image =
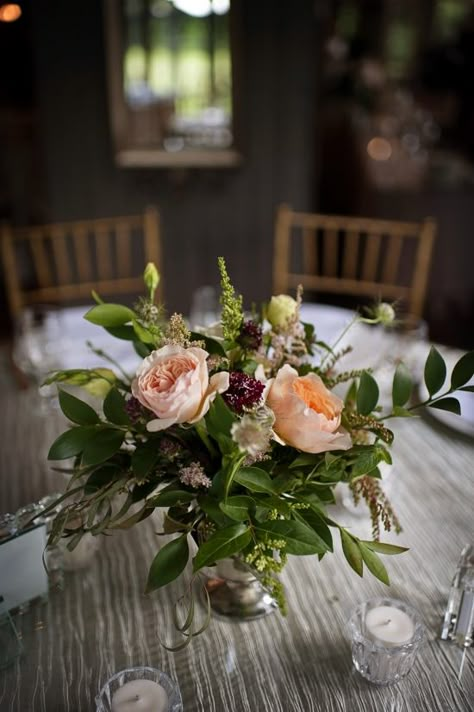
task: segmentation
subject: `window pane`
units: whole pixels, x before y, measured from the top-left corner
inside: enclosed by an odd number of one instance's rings
[[[132,142],[136,145],[148,145],[177,151],[188,148],[229,148],[232,144],[232,73],[229,31],[229,18],[230,0],[123,0],[124,52],[123,62],[124,90]]]

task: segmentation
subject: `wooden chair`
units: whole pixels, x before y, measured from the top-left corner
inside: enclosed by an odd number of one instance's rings
[[[305,290],[401,301],[407,314],[421,318],[426,289],[436,225],[433,219],[428,218],[419,223],[351,217],[345,217],[295,212],[287,205],[279,205],[276,219],[274,248],[273,293],[278,294],[290,291],[301,284]]]
[[[90,299],[91,291],[95,290],[100,296],[138,295],[144,293],[142,273],[147,262],[153,261],[160,270],[161,255],[159,214],[156,208],[150,207],[142,215],[61,223],[16,229],[4,224],[1,229],[1,247],[6,288],[11,313],[14,318],[25,306],[37,304],[65,304]],[[160,297],[161,281],[156,297]]]

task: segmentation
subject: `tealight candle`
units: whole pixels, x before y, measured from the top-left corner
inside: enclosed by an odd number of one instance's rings
[[[358,605],[352,614],[349,624],[352,640],[352,660],[357,671],[373,683],[384,685],[396,683],[406,675],[412,667],[423,638],[423,626],[416,611],[401,601],[385,598],[379,598],[367,601]]]
[[[415,628],[413,619],[404,611],[399,608],[387,605],[383,605],[372,608],[367,611],[365,621],[365,628],[367,636],[372,639],[374,643],[379,644],[385,647],[394,647],[406,644],[410,642],[414,636]]]
[[[113,694],[112,701],[112,712],[166,712],[168,709],[168,695],[162,686],[152,680],[144,679],[137,679],[126,683]]]

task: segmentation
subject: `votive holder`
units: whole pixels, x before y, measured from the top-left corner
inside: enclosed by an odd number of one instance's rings
[[[182,712],[183,708],[181,695],[179,687],[170,677],[160,670],[149,667],[136,667],[126,669],[115,674],[104,684],[96,698],[96,712]],[[120,689],[129,683],[139,682],[141,681],[150,681],[156,684],[156,689],[151,686],[151,695],[146,699],[148,687],[144,687],[144,694],[142,698],[138,686],[130,686],[130,695],[122,696],[119,702],[116,696],[114,705],[114,697]],[[163,689],[166,695],[161,692],[159,688]]]
[[[365,678],[374,684],[387,685],[396,683],[408,674],[414,663],[424,637],[424,627],[418,613],[410,606],[401,601],[388,598],[374,598],[359,604],[354,611],[349,621],[349,628],[352,640],[352,660],[357,671]]]

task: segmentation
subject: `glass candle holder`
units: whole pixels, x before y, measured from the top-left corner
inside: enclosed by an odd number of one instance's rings
[[[374,684],[389,685],[397,682],[407,675],[412,667],[424,636],[424,628],[417,611],[400,601],[387,598],[376,598],[359,604],[349,620],[349,627],[352,639],[352,657],[355,668],[364,677]]]
[[[104,684],[96,698],[96,712],[182,712],[183,708],[181,695],[178,685],[162,671],[149,667],[136,667],[123,670],[115,674]]]

